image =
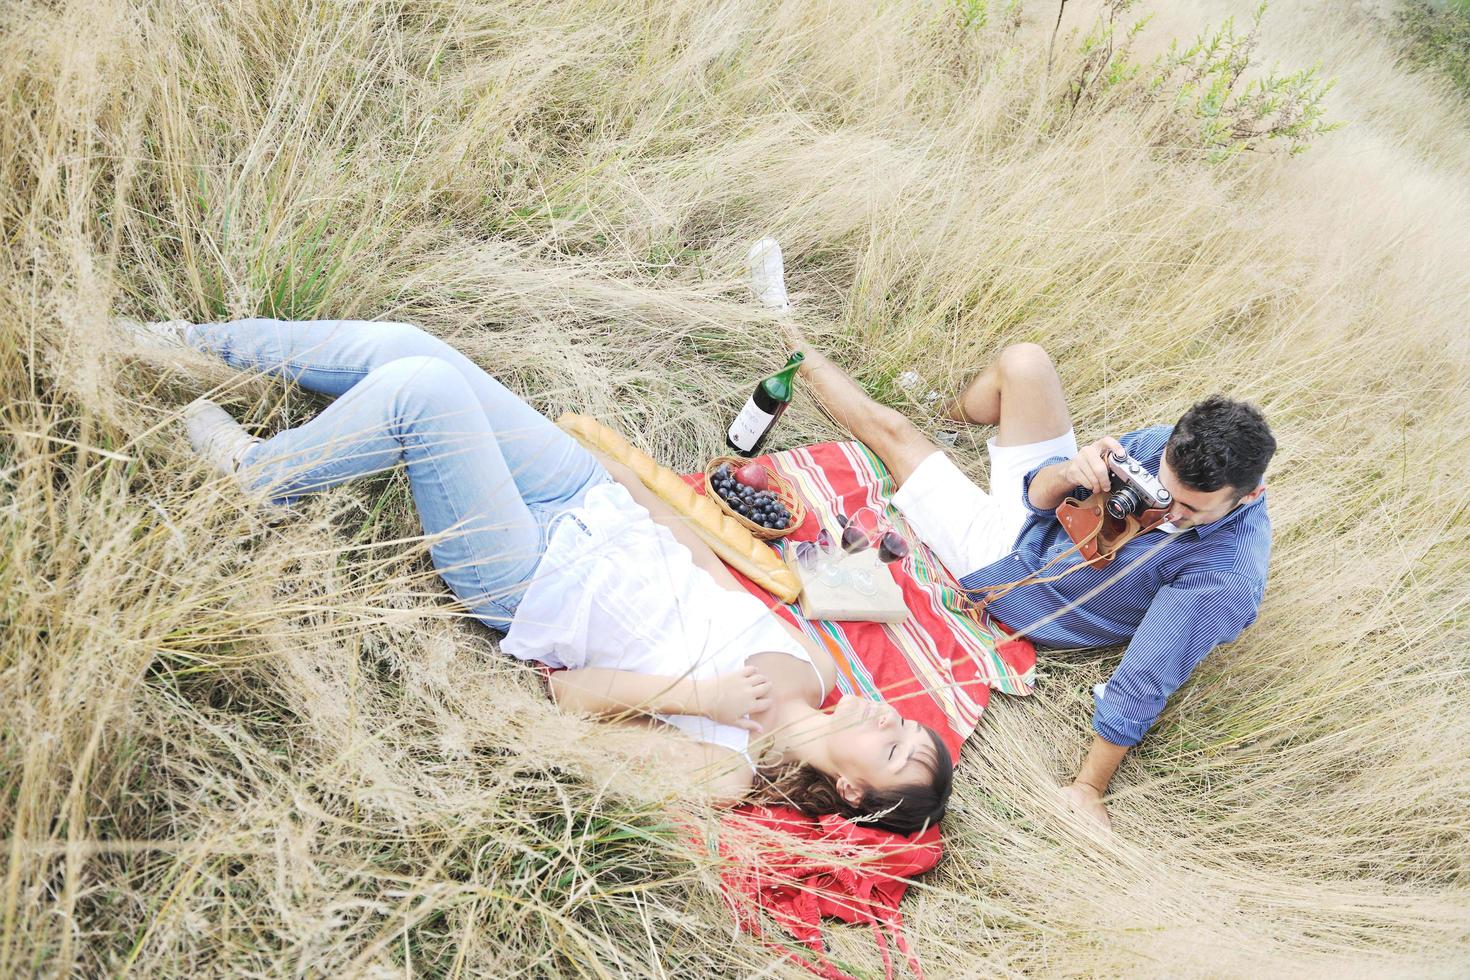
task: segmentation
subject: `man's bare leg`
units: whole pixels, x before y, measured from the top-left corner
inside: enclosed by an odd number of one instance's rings
[[[992,363],[968,384],[962,392],[946,406],[942,417],[961,423],[997,426],[995,443],[1000,446],[1014,446],[1043,441],[1064,435],[1072,426],[1060,379],[1050,358],[1041,346],[1030,343],[1020,343],[1005,347]]]
[[[814,398],[831,417],[883,460],[897,485],[901,486],[925,458],[940,450],[923,433],[898,411],[875,401],[846,373],[803,339],[796,337],[796,345],[805,355],[799,374],[808,384]]]

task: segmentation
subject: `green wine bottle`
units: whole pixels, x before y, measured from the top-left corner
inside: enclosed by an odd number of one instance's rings
[[[770,432],[789,404],[794,388],[794,379],[804,357],[799,351],[790,355],[785,367],[760,381],[755,390],[730,426],[727,435],[727,445],[736,452],[747,457],[757,455]]]

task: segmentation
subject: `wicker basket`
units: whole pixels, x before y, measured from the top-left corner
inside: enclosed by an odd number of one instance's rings
[[[772,467],[763,464],[769,476],[769,488],[775,492],[790,514],[790,522],[785,529],[766,528],[739,514],[712,487],[712,475],[722,464],[730,464],[732,471],[750,463],[749,459],[731,456],[717,456],[707,464],[704,475],[704,487],[706,495],[725,513],[732,518],[759,540],[772,541],[792,534],[804,521],[806,514],[805,505],[790,482]]]

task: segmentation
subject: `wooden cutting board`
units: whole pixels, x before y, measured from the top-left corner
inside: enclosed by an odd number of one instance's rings
[[[895,623],[903,621],[909,614],[899,586],[888,567],[879,561],[876,550],[871,549],[846,557],[841,565],[845,569],[866,569],[877,587],[874,595],[866,595],[845,584],[834,587],[819,580],[816,575],[809,576],[795,561],[793,547],[787,557],[787,562],[800,580],[802,588],[798,601],[799,612],[808,620],[838,620]]]

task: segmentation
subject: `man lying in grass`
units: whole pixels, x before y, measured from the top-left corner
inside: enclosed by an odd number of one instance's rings
[[[251,436],[215,403],[200,398],[185,409],[190,443],[220,472],[280,504],[403,461],[437,572],[476,618],[505,634],[503,651],[553,666],[549,687],[561,708],[633,724],[666,723],[692,737],[650,737],[650,753],[685,772],[716,801],[780,800],[813,814],[838,813],[904,834],[940,819],[950,793],[952,761],[936,731],[900,717],[893,707],[847,696],[829,713],[818,710],[836,680],[831,656],[773,614],[739,584],[707,545],[624,465],[586,449],[452,347],[409,325],[352,321],[293,322],[252,319],[220,324],[132,324],[145,342],[184,345],[215,353],[235,367],[271,372],[337,399],[314,420],[264,440]]]
[[[1109,489],[1108,452],[1127,452],[1157,478],[1173,497],[1167,523],[1126,543],[1111,565],[1019,587],[988,604],[990,613],[1009,628],[1044,646],[1070,648],[1129,644],[1110,680],[1094,688],[1093,741],[1079,773],[1063,793],[1073,806],[1106,827],[1110,822],[1103,798],[1120,761],[1157,720],[1168,699],[1215,646],[1233,640],[1254,621],[1264,590],[1272,535],[1261,482],[1276,443],[1259,409],[1218,395],[1196,404],[1173,426],[1161,425],[1097,440],[1079,451],[1059,377],[1045,350],[1034,344],[1010,345],[947,406],[946,418],[957,423],[996,426],[989,448],[990,492],[977,486],[901,413],[876,402],[827,358],[804,343],[801,374],[822,406],[886,463],[898,487],[891,501],[965,589],[978,591],[1027,578],[1073,545],[1054,512],[1068,495],[1080,498]],[[780,255],[773,243],[760,254],[752,250],[753,288],[774,309],[787,308]],[[1044,572],[1053,577],[1081,560],[1072,554]]]

